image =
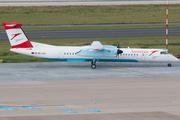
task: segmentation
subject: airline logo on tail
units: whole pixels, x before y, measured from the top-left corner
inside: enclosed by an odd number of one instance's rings
[[[16,34],[12,34],[12,36],[13,36],[11,40],[15,38],[16,37],[22,33],[18,33]]]

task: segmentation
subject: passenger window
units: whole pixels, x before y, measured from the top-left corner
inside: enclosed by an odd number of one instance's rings
[[[66,53],[63,54],[66,55]]]

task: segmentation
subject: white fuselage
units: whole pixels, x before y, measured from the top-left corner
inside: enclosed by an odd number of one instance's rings
[[[85,57],[77,55],[78,52],[81,51],[82,47],[76,46],[78,47],[66,46],[58,46],[48,45],[34,42],[30,42],[32,43],[34,47],[32,48],[17,48],[11,49],[11,51],[27,55],[40,58],[51,60],[60,61],[75,61],[80,62],[89,61],[93,61],[94,57]],[[168,53],[163,49],[139,49],[133,48],[135,49],[129,48],[122,48],[120,49],[124,52],[121,54],[118,55],[120,56],[112,57],[102,57],[98,59],[96,59],[96,61],[101,62],[166,62],[168,63],[180,61],[177,58]]]

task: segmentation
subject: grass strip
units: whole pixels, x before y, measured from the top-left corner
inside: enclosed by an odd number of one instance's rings
[[[5,22],[18,22],[23,24],[24,25],[61,25],[94,24],[116,24],[137,23],[165,23],[166,17],[166,6],[165,4],[163,5],[113,5],[91,6],[39,6],[30,6],[10,7],[12,6],[4,7],[0,7],[0,23]],[[169,22],[180,22],[180,4],[172,4],[170,5],[169,6]]]
[[[119,40],[122,48],[127,48],[128,46],[131,48],[165,48],[165,39],[167,38],[163,37],[128,37],[126,38],[97,38],[79,39],[57,39],[39,40],[34,40],[32,41],[43,43],[60,46],[80,46],[89,45],[94,41],[100,41],[102,44],[107,45],[113,45],[117,46]],[[49,60],[46,60],[38,58],[28,56],[15,53],[9,51],[10,46],[9,41],[0,41],[0,46],[1,44],[0,51],[0,59],[3,59],[3,62],[6,63],[10,63],[29,62],[46,62]],[[169,36],[169,51],[170,53],[174,53],[175,56],[177,56],[177,54],[180,54],[180,41],[179,43],[180,36]]]

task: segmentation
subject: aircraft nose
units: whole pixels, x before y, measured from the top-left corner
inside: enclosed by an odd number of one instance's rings
[[[179,62],[179,59],[178,59],[174,56],[170,54],[169,55],[169,61],[174,62]]]
[[[179,63],[180,59],[177,59],[176,57],[177,63],[178,61]]]
[[[173,56],[172,55],[173,59],[174,62],[179,62],[180,60]]]

